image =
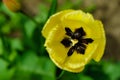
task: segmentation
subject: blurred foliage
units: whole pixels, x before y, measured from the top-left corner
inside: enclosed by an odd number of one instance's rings
[[[57,77],[61,74],[62,70],[58,69],[52,62],[49,58],[47,52],[45,51],[44,44],[44,39],[41,35],[41,30],[45,23],[48,17],[49,17],[53,14],[58,10],[61,10],[71,8],[78,9],[76,8],[82,4],[82,0],[76,0],[76,2],[74,4],[69,1],[71,0],[66,0],[64,4],[60,7],[57,10],[57,0],[52,0],[52,2],[49,0],[45,0],[51,3],[51,6],[49,10],[48,11],[46,5],[41,3],[39,7],[42,12],[41,12],[36,16],[33,19],[35,20],[32,20],[26,16],[21,14],[22,13],[14,13],[10,12],[0,1],[0,80],[57,80]],[[120,80],[120,62],[106,61],[102,61],[99,63],[94,63],[93,61],[89,64],[88,64],[83,72],[77,74],[77,73],[64,72],[63,74],[58,80]],[[87,8],[83,9],[84,11],[91,12],[96,9],[95,5],[92,5]],[[33,21],[36,20],[37,22]]]

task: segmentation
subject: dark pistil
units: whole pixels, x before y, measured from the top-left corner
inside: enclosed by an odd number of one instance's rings
[[[84,54],[85,52],[85,51],[87,44],[94,42],[93,41],[93,39],[89,38],[84,38],[82,37],[86,35],[86,34],[82,27],[75,30],[75,32],[73,32],[67,27],[65,28],[66,34],[67,35],[70,37],[68,38],[65,37],[61,42],[65,47],[70,47],[72,44],[71,40],[73,39],[74,40],[75,39],[79,41],[75,44],[75,45],[70,48],[67,54],[69,56],[71,56],[74,52],[75,50],[77,53]]]
[[[69,46],[73,43],[70,41],[70,38],[66,38],[66,37],[60,42],[66,47],[71,47]]]

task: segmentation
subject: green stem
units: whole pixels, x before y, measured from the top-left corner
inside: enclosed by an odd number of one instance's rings
[[[65,71],[63,69],[62,72],[60,74],[57,78],[57,80],[59,80],[63,75]]]

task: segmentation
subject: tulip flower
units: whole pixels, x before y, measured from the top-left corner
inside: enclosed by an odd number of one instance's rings
[[[46,50],[47,50],[51,60],[60,68],[68,71],[78,73],[76,72],[80,72],[86,67],[84,66],[93,59],[94,60],[97,62],[99,62],[102,57],[103,56],[106,42],[105,33],[103,25],[101,21],[97,20],[95,20],[91,14],[83,12],[84,11],[78,10],[64,10],[53,15],[49,18],[42,30],[42,34],[46,39],[45,44]]]

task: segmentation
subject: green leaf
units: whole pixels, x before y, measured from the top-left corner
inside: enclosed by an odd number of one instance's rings
[[[14,50],[23,50],[22,41],[18,38],[14,38],[13,40],[13,38],[9,41],[11,41],[11,49]]]
[[[102,63],[96,64],[98,63],[92,63],[88,65],[86,65],[85,71],[84,69],[84,74],[87,76],[89,76],[95,80],[110,80],[109,76],[107,76],[109,75],[105,73],[103,69]],[[99,77],[99,78],[98,79],[98,77]]]
[[[14,78],[10,80],[31,80],[31,76],[32,76],[30,72],[25,71],[17,69],[16,70],[16,71],[13,77]]]
[[[9,59],[11,62],[14,61],[17,56],[17,51],[15,50],[13,50],[9,56]]]
[[[52,0],[52,3],[48,14],[48,18],[56,12],[57,8],[57,0]]]
[[[35,52],[31,51],[29,51],[23,54],[26,54],[21,58],[21,62],[19,64],[19,68],[20,70],[25,72],[29,72],[33,74],[37,74],[37,75],[41,76],[42,79],[39,80],[55,80],[55,65],[50,61],[52,60],[50,60],[46,57],[38,57]]]
[[[1,31],[3,34],[9,34],[11,31],[11,26],[9,22],[8,23],[2,26]]]
[[[120,79],[120,62],[114,62],[116,63],[105,61],[107,62],[104,62],[103,68],[105,73],[108,74],[111,80],[118,80],[119,77]]]
[[[69,72],[64,72],[64,73],[59,80],[79,80],[79,78],[77,74]]]
[[[1,59],[0,60],[0,72],[6,69],[6,68],[8,64],[7,62]]]
[[[10,80],[12,77],[14,73],[15,69],[14,68],[10,69],[7,69],[8,63],[5,61],[1,59],[0,60],[0,80]]]
[[[36,24],[32,21],[30,20],[25,23],[25,28],[24,28],[26,32],[26,35],[29,37],[27,38],[31,38],[33,34],[33,32],[36,27]]]
[[[78,74],[79,80],[95,80],[91,78],[91,77],[81,73]]]

